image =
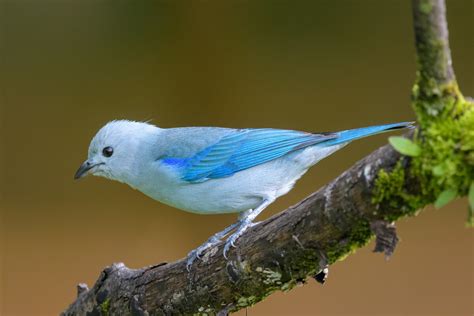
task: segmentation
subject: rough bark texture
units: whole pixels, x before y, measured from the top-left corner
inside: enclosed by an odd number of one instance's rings
[[[296,205],[253,227],[238,240],[236,248],[232,250],[228,261],[222,257],[222,244],[207,251],[200,262],[195,263],[188,273],[184,259],[169,264],[165,263],[136,270],[129,269],[122,264],[115,264],[105,269],[90,291],[85,285],[78,286],[78,297],[62,315],[160,315],[193,314],[224,315],[260,301],[276,290],[288,290],[296,285],[305,283],[308,276],[312,276],[321,283],[326,279],[328,266],[337,260],[341,260],[355,249],[364,246],[375,233],[377,237],[375,251],[391,256],[398,240],[394,225],[386,220],[412,214],[415,210],[403,206],[387,203],[373,204],[373,191],[379,171],[384,170],[389,172],[395,168],[409,169],[411,160],[400,155],[387,145],[377,150],[356,164],[333,181]],[[415,110],[428,118],[442,111],[443,103],[437,101],[454,90],[441,88],[455,81],[449,49],[444,0],[413,0],[413,10],[418,66],[418,75],[414,93]],[[403,194],[419,194],[420,188],[414,177],[404,177],[402,181]]]

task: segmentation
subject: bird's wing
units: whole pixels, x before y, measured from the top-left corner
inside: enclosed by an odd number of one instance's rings
[[[338,134],[314,134],[303,132],[289,130],[269,129],[244,129],[240,130],[235,130],[222,138],[217,142],[201,150],[196,154],[191,157],[184,158],[170,157],[163,159],[164,163],[178,166],[182,175],[182,179],[189,182],[200,182],[212,179],[227,177],[232,175],[240,171],[262,164],[303,148],[317,144],[324,141],[338,137]]]

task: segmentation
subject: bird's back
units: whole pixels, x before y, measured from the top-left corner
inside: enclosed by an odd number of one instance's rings
[[[237,131],[237,129],[217,127],[180,127],[174,128],[162,129],[158,141],[160,147],[161,145],[163,152],[163,156],[174,157],[189,157],[206,148],[216,143],[225,136]]]

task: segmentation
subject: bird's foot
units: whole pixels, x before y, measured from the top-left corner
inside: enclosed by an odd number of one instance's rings
[[[223,255],[225,259],[229,259],[227,255],[231,247],[236,248],[235,243],[238,238],[249,228],[258,224],[260,222],[254,223],[248,220],[244,219],[241,223],[236,232],[227,238],[223,251]]]
[[[188,258],[186,267],[189,272],[193,262],[197,259],[201,259],[201,256],[204,251],[210,248],[219,243],[224,236],[225,236],[236,227],[241,223],[237,222],[227,227],[223,230],[210,237],[206,242],[197,248],[188,253]]]
[[[202,256],[203,252],[217,244],[221,241],[220,239],[215,236],[210,237],[207,241],[197,248],[193,250],[188,253],[188,258],[186,266],[187,270],[190,271],[190,269],[193,263],[196,259],[201,259],[201,254]]]

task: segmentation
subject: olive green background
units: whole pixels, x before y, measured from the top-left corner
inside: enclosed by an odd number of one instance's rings
[[[0,114],[1,118],[0,175],[1,213],[0,242],[0,315],[56,315],[74,300],[76,283],[85,282],[91,287],[104,266],[122,261],[132,268],[181,258],[211,235],[232,222],[236,215],[203,216],[185,213],[152,200],[122,184],[99,178],[72,181],[75,170],[86,157],[89,141],[101,126],[111,119],[149,120],[162,127],[202,125],[234,127],[271,127],[315,131],[330,131],[414,119],[410,104],[410,90],[415,78],[415,64],[410,1],[341,0],[325,1],[91,1],[50,1],[0,0]],[[474,313],[473,273],[474,231],[465,228],[467,201],[461,199],[440,210],[428,208],[417,217],[401,220],[398,224],[401,241],[392,259],[386,262],[381,254],[372,254],[373,243],[331,267],[328,282],[322,286],[313,281],[288,293],[277,293],[247,311],[249,315],[470,315]],[[265,218],[293,204],[332,179],[359,159],[386,142],[387,134],[356,142],[317,165],[300,181],[292,192],[272,205],[260,218]],[[448,17],[455,70],[463,93],[474,96],[473,65],[473,0],[449,0]]]

